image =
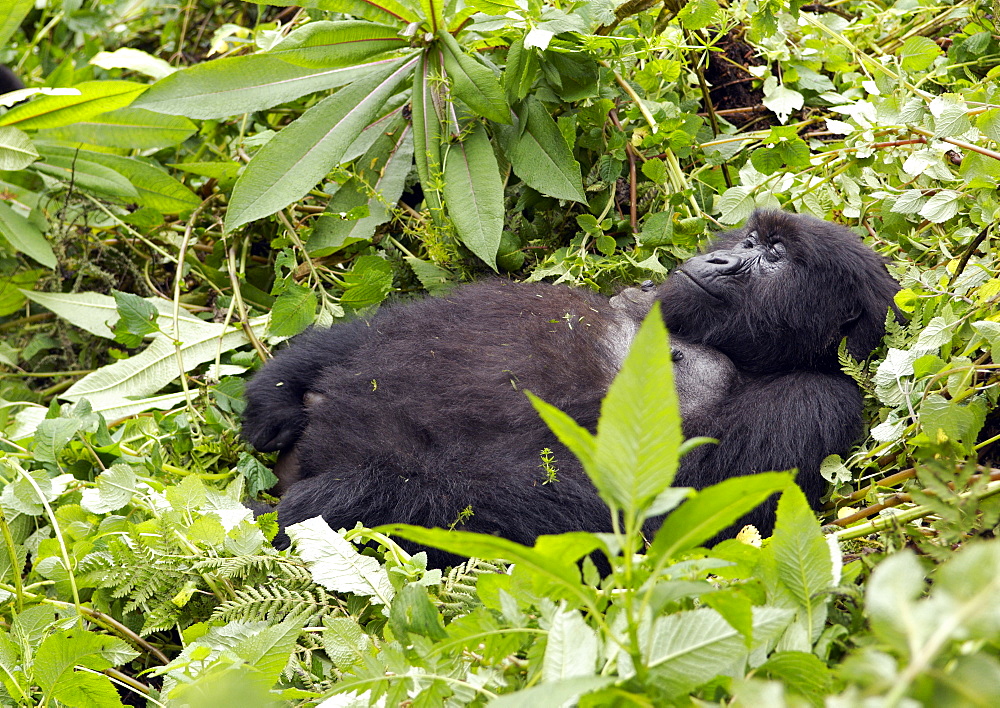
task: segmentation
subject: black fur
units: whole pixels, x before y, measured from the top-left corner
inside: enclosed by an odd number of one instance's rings
[[[401,522],[493,533],[529,545],[538,535],[575,530],[609,531],[610,515],[574,458],[556,441],[523,395],[526,388],[594,430],[601,401],[640,322],[655,298],[673,335],[677,381],[687,435],[716,437],[720,444],[702,446],[684,458],[675,485],[703,487],[735,475],[798,467],[798,482],[815,505],[826,487],[817,470],[825,455],[846,452],[861,431],[861,397],[855,385],[837,369],[836,348],[845,335],[852,355],[864,359],[878,343],[897,286],[880,259],[846,228],[808,217],[777,212],[756,212],[744,228],[721,235],[710,253],[690,259],[649,295],[633,288],[610,300],[592,292],[553,285],[488,281],[456,288],[448,297],[383,307],[374,317],[304,334],[258,373],[248,385],[244,435],[258,450],[284,450],[290,485],[277,510],[282,527],[321,514],[333,528]],[[554,451],[559,481],[546,483],[538,452],[547,447]],[[766,534],[773,526],[773,503],[746,518]],[[429,562],[442,566],[455,559],[432,549]],[[468,506],[473,515],[459,521]]]

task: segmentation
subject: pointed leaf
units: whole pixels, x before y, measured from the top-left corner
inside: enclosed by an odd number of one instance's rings
[[[197,127],[185,117],[167,115],[129,106],[61,127],[41,130],[37,135],[41,140],[55,140],[117,148],[146,150],[179,144],[195,133]]]
[[[4,0],[4,6],[0,11],[0,47],[6,47],[9,39],[18,28],[28,13],[34,6],[34,0]]]
[[[596,442],[592,434],[586,429],[579,425],[567,414],[557,408],[533,395],[530,391],[525,391],[528,398],[546,424],[563,444],[579,459],[585,470],[591,469],[594,464],[594,454],[596,447]]]
[[[129,105],[143,92],[147,89],[147,85],[133,82],[105,80],[85,82],[72,87],[80,91],[79,95],[43,95],[14,107],[0,117],[0,125],[14,125],[23,130],[58,127],[89,119],[97,115]]]
[[[657,534],[648,552],[653,557],[671,558],[710,539],[766,500],[772,494],[783,490],[792,483],[793,477],[791,473],[770,472],[741,477],[734,477],[699,491],[666,519]]]
[[[803,613],[806,627],[811,628],[813,641],[817,638],[824,625],[829,597],[825,592],[834,582],[832,561],[830,549],[820,529],[820,525],[798,485],[789,485],[779,500],[775,530],[770,543],[765,552],[773,555],[779,581],[791,594]]]
[[[0,126],[0,170],[11,171],[21,170],[36,160],[39,155],[27,134],[12,126]]]
[[[288,6],[295,5],[306,7],[314,7],[332,12],[343,13],[375,21],[384,22],[396,20],[402,23],[411,23],[421,18],[415,9],[417,4],[413,2],[401,2],[397,0],[308,0],[301,2],[294,0],[280,0],[276,3],[269,0],[251,0],[263,4]]]
[[[542,681],[546,683],[581,676],[592,676],[595,672],[598,650],[598,639],[593,629],[587,625],[577,610],[564,610],[556,613],[550,626],[542,668]]]
[[[272,214],[303,196],[340,162],[345,152],[362,131],[377,115],[384,102],[412,69],[417,58],[396,60],[364,79],[359,80],[313,106],[269,141],[253,158],[236,184],[226,219],[226,229],[231,230],[250,221]]]
[[[346,20],[342,21],[322,21],[310,22],[295,30],[267,53],[295,66],[327,68],[355,66],[386,52],[404,49],[410,45],[408,39],[401,36],[399,28],[367,21]]]
[[[440,83],[437,79],[439,72],[433,56],[426,52],[420,55],[414,74],[411,94],[414,156],[417,173],[433,214],[439,210],[440,202],[436,185],[442,172],[441,139],[441,118],[439,107],[441,99],[439,95]]]
[[[627,512],[632,513],[651,501],[671,484],[678,465],[678,450],[683,438],[677,397],[673,387],[672,357],[666,331],[658,306],[654,307],[640,328],[619,373],[611,385],[602,405],[598,428],[592,479],[605,498]]]
[[[483,125],[477,124],[463,142],[451,145],[446,156],[444,171],[444,194],[448,211],[460,239],[474,254],[496,270],[496,257],[502,234],[504,212],[503,207],[503,188],[497,161]]]
[[[32,222],[17,212],[5,202],[0,199],[0,236],[16,251],[24,254],[50,269],[55,268],[57,263],[55,255],[44,235]]]
[[[100,195],[132,201],[138,197],[138,192],[129,180],[115,170],[96,163],[78,155],[65,155],[43,149],[43,157],[34,165],[34,169],[73,185],[78,188]]]
[[[575,705],[578,698],[583,695],[601,688],[615,681],[615,677],[607,676],[581,676],[539,685],[512,693],[499,696],[489,703],[490,708],[537,708],[541,706],[556,706]]]
[[[462,51],[456,40],[447,31],[441,30],[437,35],[444,48],[444,65],[447,73],[452,82],[452,92],[477,114],[496,122],[507,124],[511,122],[510,109],[503,91],[493,71]]]
[[[518,133],[513,129],[508,129],[508,134],[513,132],[517,136],[506,150],[517,175],[532,188],[546,195],[560,199],[582,202],[586,202],[580,166],[574,158],[559,129],[542,102],[531,96],[525,102],[522,118],[525,122],[524,129]]]
[[[199,64],[177,72],[157,82],[132,105],[161,113],[186,116],[190,118],[213,119],[262,110],[291,101],[304,95],[345,85],[368,76],[396,60],[380,60],[354,66],[323,68],[296,66],[268,53],[248,56],[229,57]]]

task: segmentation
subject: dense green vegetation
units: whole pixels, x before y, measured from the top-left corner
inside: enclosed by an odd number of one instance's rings
[[[0,57],[29,87],[0,101],[0,704],[52,706],[181,705],[585,705],[994,705],[1000,692],[1000,541],[1000,470],[978,463],[1000,459],[1000,278],[995,224],[1000,220],[1000,6],[972,0],[676,1],[338,0],[225,3],[218,0],[8,0],[0,5]],[[538,411],[571,445],[622,524],[615,534],[546,537],[532,549],[492,537],[406,527],[337,531],[313,520],[292,529],[293,550],[273,551],[274,516],[253,520],[239,502],[273,485],[268,460],[238,440],[242,385],[272,347],[311,325],[327,326],[395,299],[446,292],[454,283],[493,274],[604,289],[664,275],[721,227],[741,223],[755,206],[780,207],[846,223],[889,259],[910,324],[893,327],[873,361],[841,363],[865,391],[870,431],[847,459],[827,459],[830,507],[817,519],[785,470],[735,479],[696,494],[669,486],[682,449],[665,334],[656,320],[646,323],[591,436],[542,401]],[[700,546],[774,492],[781,494],[775,535]],[[409,538],[478,558],[443,574],[404,552],[392,539]],[[648,549],[638,530],[647,515],[669,513]],[[596,550],[613,557],[613,574],[602,580],[586,556]]]

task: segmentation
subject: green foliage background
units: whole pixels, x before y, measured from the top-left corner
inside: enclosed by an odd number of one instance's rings
[[[1000,573],[1000,505],[998,194],[1000,171],[1000,6],[972,0],[850,0],[829,5],[758,1],[385,0],[225,3],[215,0],[13,0],[0,6],[0,57],[29,87],[0,97],[0,700],[5,705],[117,706],[123,697],[153,705],[660,705],[725,702],[734,705],[992,705],[1000,692],[1000,624],[992,601]],[[269,459],[250,452],[237,436],[243,382],[279,342],[307,328],[365,314],[388,299],[443,294],[456,283],[493,274],[603,289],[664,276],[719,229],[742,222],[755,207],[780,207],[846,223],[889,259],[910,324],[894,325],[871,362],[841,361],[865,392],[870,431],[848,458],[825,461],[831,503],[818,521],[785,471],[735,479],[696,494],[669,486],[682,447],[670,376],[663,328],[648,322],[606,403],[594,437],[540,400],[538,412],[575,453],[622,522],[614,534],[543,537],[532,549],[491,537],[402,526],[337,532],[314,520],[292,529],[293,551],[277,553],[268,545],[275,519],[252,520],[240,501],[273,485]],[[781,493],[776,534],[760,544],[731,540],[706,550],[703,543],[773,493]],[[395,545],[398,536],[480,558],[442,575]],[[638,533],[644,517],[668,513],[648,549]],[[612,575],[600,579],[588,555],[610,557]],[[635,449],[627,465],[613,450]]]

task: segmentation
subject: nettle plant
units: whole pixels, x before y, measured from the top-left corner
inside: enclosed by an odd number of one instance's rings
[[[539,78],[563,93],[583,83],[589,92],[597,79],[597,61],[581,51],[569,32],[591,32],[596,23],[591,6],[584,4],[561,10],[534,2],[522,7],[509,2],[421,3],[410,0],[327,2],[317,0],[305,5],[362,18],[308,22],[254,55],[218,59],[182,70],[158,82],[133,105],[159,112],[209,120],[259,111],[314,93],[340,88],[316,102],[278,132],[258,134],[255,139],[261,146],[235,183],[225,222],[228,230],[275,213],[303,197],[341,163],[356,160],[357,168],[343,184],[326,187],[332,192],[325,215],[318,219],[305,246],[310,256],[323,256],[372,237],[375,227],[388,220],[414,165],[435,228],[452,226],[460,241],[494,270],[504,225],[504,185],[506,166],[499,165],[490,134],[516,175],[539,193],[562,200],[585,201],[581,171],[563,134],[543,104],[528,92]],[[491,44],[507,51],[503,75],[490,59]],[[470,24],[475,12],[490,15],[487,21]]]

